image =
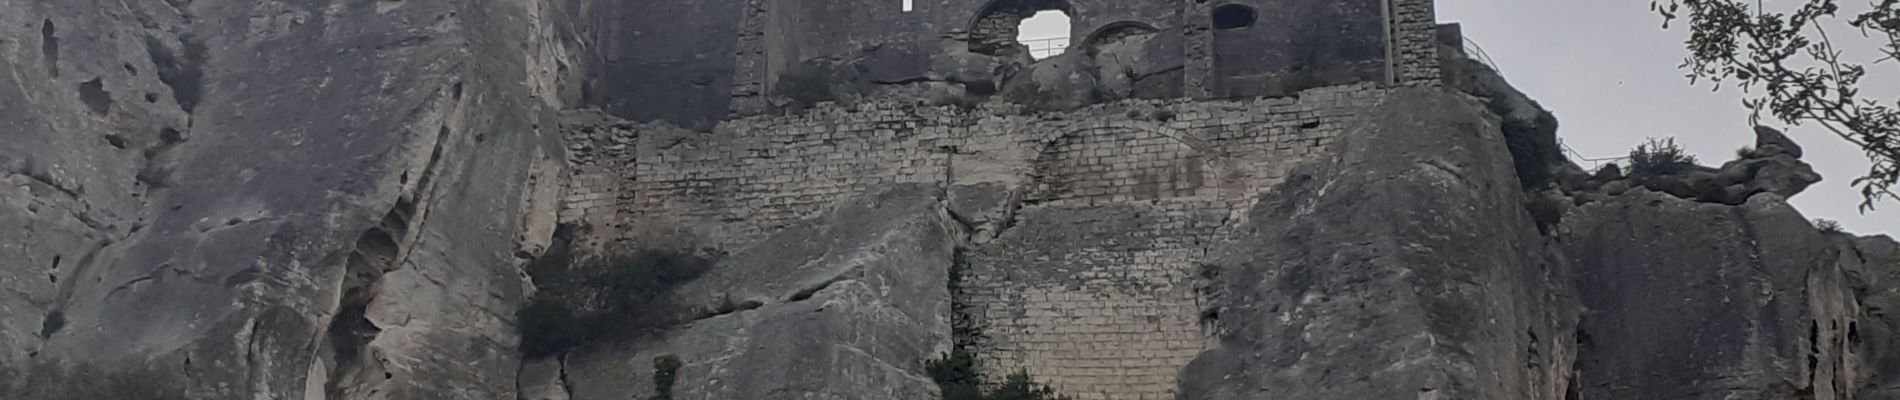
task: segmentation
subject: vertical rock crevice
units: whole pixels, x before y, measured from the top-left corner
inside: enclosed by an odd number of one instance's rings
[[[403,267],[427,213],[426,203],[434,191],[433,182],[442,168],[444,154],[454,132],[447,124],[439,127],[428,141],[431,150],[412,186],[409,181],[412,172],[402,172],[396,183],[406,189],[375,226],[359,236],[346,262],[333,317],[324,333],[318,356],[326,359],[311,368],[325,368],[310,375],[324,377],[323,392],[327,399],[352,399],[372,395],[378,390],[373,383],[394,378],[393,374],[371,345],[384,330],[371,316],[384,276]]]
[[[375,299],[376,286],[384,275],[398,268],[403,244],[399,242],[407,233],[416,208],[410,200],[402,198],[378,225],[360,236],[347,260],[336,313],[324,336],[329,361],[326,365],[329,370],[324,392],[329,399],[349,398],[352,389],[370,380],[381,378],[378,373],[384,371],[368,346],[382,330],[367,317],[368,308]]]
[[[160,82],[171,89],[174,101],[188,114],[193,113],[203,94],[204,88],[204,66],[207,61],[207,48],[200,40],[189,34],[183,34],[176,39],[180,47],[176,50],[161,38],[150,36],[145,37],[145,46],[157,71]]]
[[[43,64],[49,76],[56,78],[60,77],[60,72],[58,68],[58,63],[60,56],[59,40],[57,36],[57,28],[53,21],[49,18],[43,19],[40,30],[41,42],[41,51],[43,59]]]

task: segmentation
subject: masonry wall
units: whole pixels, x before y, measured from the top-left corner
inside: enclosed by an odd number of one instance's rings
[[[1435,14],[1435,4],[1433,0],[1390,0],[1392,9],[1392,47],[1395,79],[1400,83],[1419,85],[1436,85],[1441,79],[1440,62],[1437,52],[1439,27]]]
[[[569,148],[586,161],[572,174],[565,218],[576,218],[608,231],[635,232],[655,226],[686,227],[727,246],[740,246],[878,185],[918,181],[944,187],[950,209],[979,232],[962,258],[965,272],[956,290],[958,343],[977,353],[993,375],[1028,369],[1037,379],[1079,399],[1173,399],[1176,372],[1202,349],[1201,304],[1195,289],[1198,262],[1235,213],[1284,178],[1290,168],[1324,157],[1346,122],[1385,93],[1375,84],[1312,89],[1296,97],[1237,101],[1129,101],[1058,114],[1028,114],[1010,105],[990,104],[974,110],[871,103],[853,110],[829,105],[798,116],[756,117],[726,122],[707,134],[652,125],[570,132],[591,145]]]

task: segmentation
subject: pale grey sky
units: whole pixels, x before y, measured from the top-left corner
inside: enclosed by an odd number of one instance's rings
[[[1661,18],[1650,12],[1648,1],[1512,0],[1438,0],[1439,20],[1461,23],[1466,36],[1485,51],[1511,82],[1557,114],[1561,124],[1559,134],[1569,146],[1589,157],[1622,155],[1648,137],[1674,137],[1705,164],[1717,164],[1732,159],[1737,148],[1752,144],[1753,137],[1739,91],[1731,87],[1715,93],[1708,84],[1692,87],[1678,68],[1685,54],[1682,43],[1687,34],[1679,25],[1669,31],[1661,29]],[[1860,214],[1857,207],[1862,199],[1850,183],[1867,170],[1868,162],[1860,150],[1824,129],[1812,126],[1789,128],[1779,122],[1765,119],[1762,124],[1784,129],[1807,150],[1805,160],[1827,179],[1791,200],[1807,217],[1839,220],[1847,230],[1857,233],[1900,233],[1900,202],[1883,201],[1876,212]],[[1900,66],[1885,64],[1872,69],[1863,89],[1890,105],[1900,94]],[[1867,62],[1874,54],[1872,41],[1857,40],[1850,55]],[[1859,33],[1833,31],[1836,40]],[[1771,1],[1767,4],[1788,4],[1789,0]]]
[[[1556,113],[1561,122],[1560,135],[1569,146],[1587,157],[1616,157],[1650,137],[1673,137],[1705,164],[1717,165],[1733,158],[1736,148],[1753,144],[1753,135],[1739,92],[1730,87],[1714,93],[1709,85],[1692,86],[1677,67],[1685,54],[1681,43],[1687,34],[1679,28],[1669,31],[1661,30],[1661,19],[1649,11],[1648,1],[1522,0],[1438,0],[1439,21],[1461,23],[1466,36],[1491,58],[1513,84]],[[1817,126],[1784,129],[1807,150],[1806,158],[1827,180],[1791,200],[1809,218],[1837,219],[1849,232],[1900,234],[1900,202],[1884,201],[1874,213],[1859,213],[1860,196],[1849,182],[1864,173],[1869,163],[1858,149]],[[1890,103],[1900,96],[1900,66],[1885,63],[1872,70],[1864,89]],[[1038,39],[1067,35],[1067,20],[1059,13],[1040,15],[1025,25],[1022,38]],[[1849,54],[1863,61],[1873,59],[1871,41],[1848,44],[1862,52]],[[1788,128],[1777,121],[1763,120],[1765,125]],[[1769,4],[1787,4],[1790,0],[1769,0]],[[1838,31],[1835,36],[1858,36]]]

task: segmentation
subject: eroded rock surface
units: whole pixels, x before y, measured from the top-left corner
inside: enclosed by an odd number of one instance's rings
[[[530,25],[496,22],[532,19],[537,11],[518,2],[241,2],[203,1],[1,2],[0,48],[15,74],[6,74],[0,116],[8,132],[0,163],[9,166],[0,208],[0,235],[24,235],[0,247],[7,291],[0,303],[0,342],[8,355],[122,366],[148,364],[188,381],[194,399],[363,398],[489,399],[512,395],[516,365],[510,321],[522,294],[516,254],[526,250],[517,234],[553,222],[523,211],[547,207],[561,155],[541,128],[548,103],[530,96],[529,54],[516,45],[535,36]]]
[[[1577,290],[1585,311],[1578,335],[1580,385],[1584,398],[1757,399],[1846,399],[1862,379],[1848,354],[1847,332],[1865,311],[1849,288],[1847,271],[1840,262],[1843,247],[1816,230],[1778,195],[1757,195],[1742,206],[1702,203],[1640,189],[1605,201],[1585,205],[1566,216],[1562,243],[1576,270]]]
[[[1477,399],[1560,399],[1565,391],[1572,354],[1569,335],[1575,319],[1574,301],[1567,296],[1566,266],[1537,234],[1522,207],[1497,122],[1473,101],[1438,91],[1417,90],[1396,92],[1348,130],[1339,159],[1296,176],[1261,200],[1247,215],[1247,221],[1215,252],[1215,297],[1207,314],[1218,328],[1220,340],[1183,372],[1182,399],[1272,398],[1331,399],[1410,398]]]
[[[737,252],[705,276],[678,291],[685,301],[731,312],[701,319],[658,336],[592,346],[574,351],[565,361],[565,383],[574,399],[599,399],[657,395],[653,379],[658,361],[670,358],[681,362],[671,399],[922,399],[935,397],[935,385],[921,374],[924,361],[949,348],[949,278],[954,249],[966,233],[940,207],[933,188],[921,185],[896,185],[844,202],[822,217],[796,225]],[[717,306],[728,301],[738,304],[737,308]]]

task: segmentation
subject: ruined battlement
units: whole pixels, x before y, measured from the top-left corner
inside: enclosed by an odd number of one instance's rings
[[[979,356],[989,374],[1023,371],[1079,400],[1174,399],[1178,373],[1203,351],[1215,330],[1204,318],[1207,300],[1197,287],[1210,251],[1254,202],[1302,165],[1329,160],[1345,130],[1398,87],[1439,85],[1439,32],[1429,0],[1243,0],[1203,2],[1064,0],[921,1],[906,10],[899,1],[748,0],[736,33],[734,57],[691,62],[732,62],[730,80],[689,89],[721,92],[719,114],[683,129],[673,120],[638,124],[596,112],[571,113],[563,124],[570,158],[561,221],[591,225],[599,240],[640,239],[644,232],[684,233],[722,247],[743,248],[800,223],[826,215],[840,203],[896,185],[928,186],[966,236],[951,294],[952,343]],[[1047,9],[1070,14],[1074,44],[1063,54],[1035,60],[1016,38],[1021,19]],[[650,107],[684,103],[633,98]],[[665,91],[615,91],[637,97]]]
[[[1058,99],[1071,107],[1123,99],[1220,99],[1287,95],[1315,87],[1360,83],[1386,85],[1435,84],[1439,76],[1432,0],[1224,0],[1220,1],[1000,0],[703,0],[684,5],[653,1],[588,11],[590,3],[570,0],[578,10],[561,10],[588,16],[562,29],[590,48],[570,51],[602,55],[566,71],[566,79],[585,82],[569,103],[594,105],[623,118],[642,121],[663,120],[682,125],[703,125],[728,118],[800,110],[820,101],[870,98],[925,99],[941,105],[972,96],[1016,95]],[[1071,44],[1064,54],[1037,60],[1016,39],[1018,23],[1036,12],[1053,10],[1069,14]]]
[[[1194,289],[1199,266],[1223,229],[1235,225],[1235,215],[1301,165],[1327,159],[1346,126],[1391,91],[1377,83],[1312,88],[1287,97],[1220,100],[1127,100],[1065,112],[1036,112],[1021,105],[993,101],[970,109],[885,101],[848,106],[827,104],[797,115],[747,117],[721,123],[706,134],[661,124],[619,122],[594,114],[569,115],[570,164],[562,220],[591,224],[602,235],[633,235],[658,227],[688,227],[692,234],[726,246],[742,246],[804,220],[823,215],[835,204],[881,187],[912,183],[939,188],[946,210],[965,225],[971,238],[960,283],[954,292],[956,343],[978,354],[996,374],[1023,369],[1076,399],[1172,399],[1178,371],[1202,350],[1208,333],[1200,320],[1203,299]]]

